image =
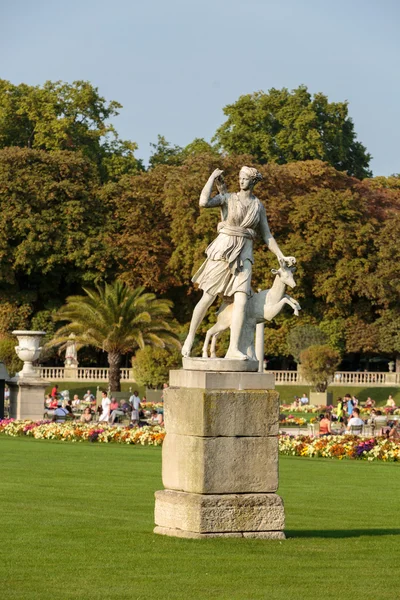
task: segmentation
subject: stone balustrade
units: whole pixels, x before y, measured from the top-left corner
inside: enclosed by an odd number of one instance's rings
[[[87,367],[72,368],[70,367],[38,367],[40,377],[52,382],[65,381],[108,382],[109,378],[109,368]],[[400,373],[380,372],[357,372],[337,371],[331,385],[334,386],[340,386],[347,385],[364,387],[393,386],[393,387],[400,386]],[[275,375],[275,385],[307,385],[307,381],[304,380],[298,371],[290,370],[269,370],[265,372]],[[121,371],[121,380],[130,383],[135,383],[132,370],[124,367]]]

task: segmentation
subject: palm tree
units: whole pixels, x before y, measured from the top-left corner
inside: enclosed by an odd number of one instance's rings
[[[120,368],[123,355],[148,345],[163,347],[174,345],[180,347],[178,337],[173,331],[171,325],[171,312],[172,302],[164,299],[159,299],[152,293],[145,293],[142,287],[132,290],[125,284],[118,280],[113,283],[102,286],[97,285],[95,290],[83,288],[87,296],[71,296],[67,298],[66,304],[59,309],[55,317],[57,321],[70,321],[57,331],[49,345],[53,346],[65,344],[70,334],[74,332],[78,347],[93,346],[106,352],[109,365],[109,382],[112,391],[120,391]]]

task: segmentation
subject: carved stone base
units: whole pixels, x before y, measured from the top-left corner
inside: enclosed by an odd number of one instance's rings
[[[167,528],[156,526],[153,530],[156,534],[189,539],[223,538],[248,538],[270,540],[285,540],[286,537],[283,531],[258,532],[228,533],[199,533],[186,531],[173,528]]]
[[[230,494],[206,495],[164,490],[156,492],[155,517],[156,528],[154,532],[169,535],[177,535],[181,537],[209,537],[213,536],[260,537],[267,539],[284,539],[283,529],[285,524],[284,509],[282,499],[276,494]]]
[[[6,382],[10,390],[10,417],[14,419],[24,419],[39,420],[43,419],[44,411],[44,400],[45,390],[48,382],[39,378],[23,378],[18,375],[14,378]]]
[[[254,372],[258,371],[259,365],[258,361],[254,360],[242,360],[223,358],[195,358],[190,357],[182,359],[183,368],[196,371],[230,372]]]

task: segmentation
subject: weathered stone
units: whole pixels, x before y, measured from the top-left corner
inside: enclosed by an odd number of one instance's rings
[[[176,528],[182,530],[203,533],[244,532],[261,532],[282,531],[285,524],[283,502],[277,494],[230,494],[212,495],[194,494],[165,490],[156,492],[155,517],[156,525],[166,528]]]
[[[174,528],[165,528],[156,526],[153,530],[156,534],[189,539],[225,538],[250,538],[268,540],[286,540],[284,532],[270,531],[272,532],[261,532],[227,533],[201,533],[191,532]]]
[[[162,471],[164,487],[168,489],[203,494],[256,493],[264,493],[275,492],[278,486],[278,441],[276,437],[201,437],[172,434],[168,433],[163,443],[163,464]]]
[[[279,395],[275,390],[227,391],[223,390],[213,391],[185,388],[170,388],[164,391],[164,418],[168,434],[177,434],[197,436],[264,436],[277,435],[279,426]]]
[[[246,360],[223,358],[203,358],[183,357],[182,363],[184,369],[199,371],[244,372],[254,372],[258,371],[259,364],[257,360]]]
[[[167,528],[156,526],[153,531],[155,533],[161,535],[191,539],[216,538],[220,537],[239,538],[243,537],[242,533],[208,533],[204,534],[182,530],[175,528]]]
[[[10,417],[16,419],[25,419],[38,420],[43,419],[44,411],[44,399],[45,389],[49,382],[42,379],[26,378],[16,377],[6,382],[10,390]]]
[[[267,531],[263,532],[243,532],[243,537],[246,538],[261,539],[268,540],[283,540],[287,539],[283,531]]]
[[[243,372],[215,372],[181,369],[179,370],[171,370],[169,376],[169,383],[171,387],[208,389],[213,390],[225,389],[238,390],[273,390],[275,387],[275,376],[271,373]]]

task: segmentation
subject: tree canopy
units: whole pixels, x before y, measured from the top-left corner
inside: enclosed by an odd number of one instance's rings
[[[0,148],[15,146],[47,151],[64,150],[81,152],[98,166],[103,180],[112,179],[128,172],[136,172],[142,168],[142,164],[133,155],[138,146],[133,142],[121,140],[109,120],[117,115],[121,105],[115,101],[108,102],[99,94],[98,89],[86,81],[77,81],[72,84],[48,81],[43,86],[15,85],[5,80],[0,80]]]
[[[278,90],[273,88],[267,93],[261,91],[241,96],[235,103],[225,106],[224,111],[227,119],[217,130],[214,138],[220,149],[230,154],[250,154],[260,163],[274,162],[280,164],[296,161],[319,159],[327,162],[340,171],[362,178],[370,176],[369,163],[371,157],[364,146],[356,138],[353,121],[348,115],[348,102],[329,102],[325,94],[317,93],[312,97],[305,85],[291,91],[285,88]]]

